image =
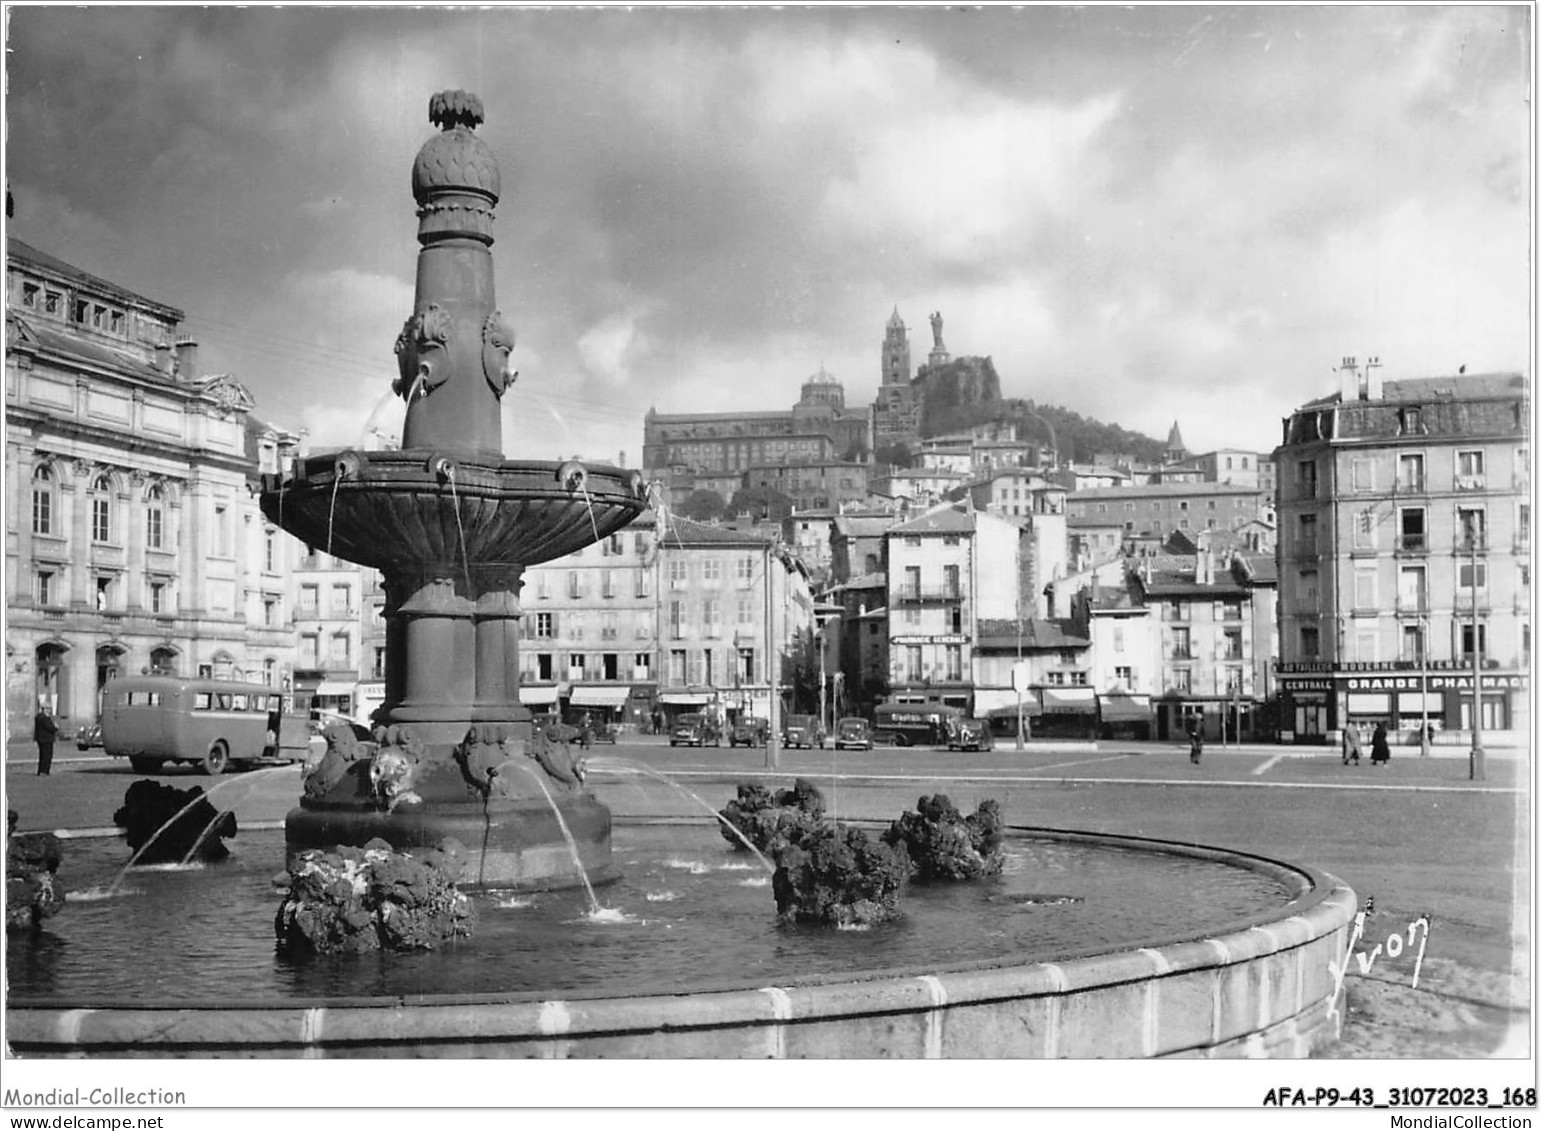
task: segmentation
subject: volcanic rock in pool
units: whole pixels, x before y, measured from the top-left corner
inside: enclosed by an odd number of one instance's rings
[[[771,880],[779,914],[784,918],[847,927],[871,925],[897,915],[900,891],[911,869],[903,843],[893,846],[869,838],[863,830],[823,822],[809,829],[799,841],[785,845],[777,854],[777,868]]]
[[[52,832],[14,833],[18,817],[14,810],[8,810],[6,877],[6,928],[39,928],[43,920],[58,913],[65,903],[65,891],[56,874],[62,860],[62,849],[58,839]]]
[[[726,824],[719,828],[723,837],[736,848],[744,848],[744,841],[732,831],[736,828],[755,848],[768,855],[773,855],[788,844],[796,842],[820,825],[825,808],[821,792],[805,779],[797,778],[791,790],[781,790],[774,794],[759,784],[742,784],[737,787],[737,796],[719,812]]]
[[[374,839],[361,848],[340,846],[330,850],[314,849],[300,853],[291,866],[289,888],[274,919],[279,951],[293,956],[432,949],[445,942],[472,934],[475,921],[474,903],[455,886],[463,867],[464,847],[448,837],[438,847],[413,854],[395,851],[384,840]]]
[[[201,787],[195,786],[185,790],[150,780],[139,780],[128,786],[123,804],[113,815],[114,824],[126,830],[127,843],[138,855],[137,864],[180,863],[192,853],[194,859],[211,862],[223,859],[230,854],[222,839],[237,836],[237,824],[234,812],[217,810],[203,795]]]
[[[988,799],[980,803],[974,814],[964,817],[945,794],[919,798],[916,811],[907,811],[883,835],[884,842],[893,845],[904,844],[917,878],[961,880],[1000,873],[1004,862],[1001,831],[1002,821],[998,801]]]

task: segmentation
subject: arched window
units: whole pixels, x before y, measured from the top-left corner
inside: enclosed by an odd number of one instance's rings
[[[92,541],[96,543],[110,543],[112,539],[112,495],[113,487],[111,477],[102,473],[92,481],[91,490]]]
[[[150,654],[150,668],[151,674],[160,675],[177,675],[178,654],[174,648],[163,646],[153,648]]]
[[[55,482],[53,473],[49,466],[45,464],[36,467],[33,476],[32,511],[32,530],[34,534],[50,535],[54,533],[54,517],[56,513]]]
[[[165,533],[164,524],[164,491],[158,484],[150,487],[146,497],[146,546],[152,549],[163,549]]]

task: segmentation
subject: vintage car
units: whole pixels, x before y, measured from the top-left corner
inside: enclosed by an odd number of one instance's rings
[[[826,743],[826,736],[822,726],[815,716],[807,715],[791,715],[786,720],[783,732],[783,745],[788,748],[804,747],[809,748],[817,747],[823,749]]]
[[[742,745],[751,747],[767,745],[770,727],[769,721],[759,717],[745,716],[739,718],[734,724],[729,735],[730,748]]]
[[[955,723],[948,737],[948,750],[973,750],[980,751],[993,749],[993,736],[986,721],[973,718],[959,718]]]
[[[847,717],[839,720],[836,725],[834,745],[837,750],[846,749],[859,749],[872,750],[874,744],[870,725],[866,719],[855,717]]]
[[[76,741],[78,749],[85,751],[95,747],[103,746],[100,723],[93,723],[80,727],[77,732]]]
[[[695,713],[689,713],[678,716],[670,733],[670,746],[686,745],[703,747],[709,744],[715,746],[721,746],[721,733],[713,720],[703,714]]]

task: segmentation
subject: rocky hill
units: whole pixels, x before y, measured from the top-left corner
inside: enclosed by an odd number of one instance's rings
[[[1122,453],[1139,462],[1159,462],[1164,446],[1163,441],[1104,422],[1056,405],[1039,404],[1030,399],[1000,397],[1000,378],[990,357],[960,357],[938,366],[924,366],[914,381],[923,401],[920,435],[926,438],[962,431],[985,422],[1005,420],[1017,421],[1021,438],[1049,445],[1051,437],[1043,418],[1051,422],[1061,461],[1088,462],[1098,453]]]

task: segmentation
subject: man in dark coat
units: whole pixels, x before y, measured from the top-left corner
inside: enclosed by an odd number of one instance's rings
[[[34,740],[38,747],[37,775],[49,775],[53,756],[53,749],[58,730],[58,726],[45,707],[40,706],[34,721]]]
[[[1390,753],[1386,726],[1384,722],[1378,722],[1374,730],[1371,743],[1371,764],[1379,764],[1389,762]]]

